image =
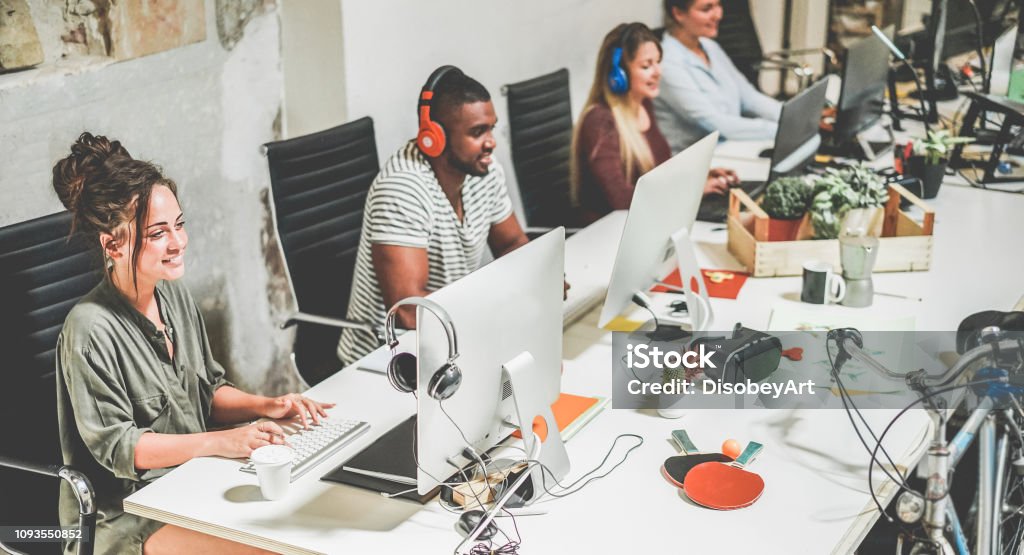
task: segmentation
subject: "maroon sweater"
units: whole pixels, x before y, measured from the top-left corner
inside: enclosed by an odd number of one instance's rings
[[[584,115],[578,137],[577,164],[580,182],[579,195],[584,222],[589,223],[614,210],[629,209],[637,180],[641,174],[640,167],[633,167],[633,181],[627,181],[624,164],[620,154],[620,142],[611,109],[603,104],[596,104]],[[655,165],[659,165],[671,157],[670,147],[657,125],[654,115],[652,102],[646,100],[643,105],[649,116],[652,125],[644,134],[653,154]]]

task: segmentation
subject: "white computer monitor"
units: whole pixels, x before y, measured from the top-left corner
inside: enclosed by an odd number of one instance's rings
[[[1010,76],[1014,63],[1014,54],[1018,33],[1018,26],[1014,25],[995,41],[992,59],[990,90],[991,94],[999,96],[1006,96],[1009,91]]]
[[[417,490],[423,496],[455,471],[449,460],[463,466],[473,461],[462,456],[467,440],[479,454],[487,451],[514,431],[502,422],[518,423],[521,416],[532,421],[534,415],[544,413],[551,422],[542,449],[541,461],[563,477],[568,470],[568,461],[550,409],[560,394],[562,347],[562,314],[565,231],[559,227],[428,296],[448,312],[457,335],[459,357],[456,361],[462,372],[462,382],[454,396],[442,402],[443,408],[460,429],[443,413],[440,402],[430,397],[426,389],[432,375],[448,358],[448,341],[441,322],[418,307],[417,356],[418,367],[417,416]],[[533,434],[523,434],[528,451],[532,450]]]
[[[639,178],[619,244],[611,278],[598,325],[603,328],[629,306],[635,293],[646,293],[654,283],[670,272],[673,266],[678,267],[684,285],[693,328],[700,329],[710,325],[711,313],[704,284],[689,237],[701,200],[713,152],[718,140],[718,133],[714,132]]]

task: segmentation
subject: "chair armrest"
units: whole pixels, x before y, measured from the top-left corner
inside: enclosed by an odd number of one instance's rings
[[[353,329],[363,331],[371,334],[377,339],[379,344],[383,345],[385,342],[383,326],[362,322],[316,315],[300,312],[296,312],[289,316],[287,320],[279,326],[282,330],[298,323],[307,323],[345,329]]]
[[[82,532],[83,538],[89,541],[78,541],[78,555],[92,555],[95,541],[96,504],[94,490],[87,476],[69,466],[55,465],[43,465],[0,455],[0,466],[44,475],[62,479],[70,485],[79,503],[79,528]],[[15,554],[21,553],[0,542],[0,548]]]

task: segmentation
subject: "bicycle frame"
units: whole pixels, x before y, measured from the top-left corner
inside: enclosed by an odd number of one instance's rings
[[[934,552],[936,548],[943,554],[969,555],[967,544],[949,494],[948,478],[976,437],[979,441],[978,494],[976,501],[975,542],[973,553],[980,555],[997,555],[1001,547],[1004,478],[1006,474],[1011,430],[1020,438],[1020,430],[1015,422],[1013,409],[997,409],[991,396],[985,395],[952,440],[945,442],[947,426],[944,410],[925,404],[935,424],[932,439],[924,461],[927,475],[924,497],[925,511],[921,524],[927,535],[927,541],[916,541],[909,552],[913,555]],[[938,376],[927,376],[920,372],[900,373],[893,372],[863,351],[859,333],[837,333],[836,342],[841,352],[836,363],[836,373],[845,361],[855,359],[889,378],[903,379],[922,394],[929,389],[928,383],[946,386],[956,381],[970,365],[991,355],[999,350],[1021,349],[1017,341],[995,341],[967,351],[950,369]],[[946,536],[946,524],[951,525],[956,549]],[[1008,425],[997,428],[996,420],[1001,415]]]

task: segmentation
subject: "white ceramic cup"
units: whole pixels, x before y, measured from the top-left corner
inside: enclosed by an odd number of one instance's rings
[[[254,465],[263,497],[268,500],[274,500],[282,498],[287,492],[291,477],[291,469],[294,457],[293,449],[283,445],[267,445],[258,448],[253,451],[250,458]]]

